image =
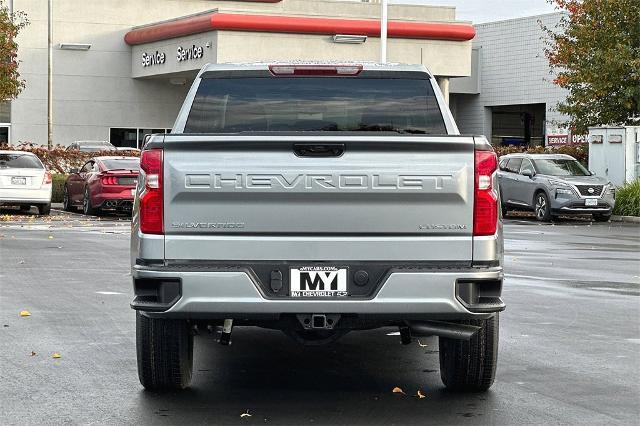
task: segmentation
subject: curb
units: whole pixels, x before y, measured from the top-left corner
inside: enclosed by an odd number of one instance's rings
[[[623,216],[613,215],[610,220],[613,222],[617,222],[636,223],[640,223],[640,217],[634,216]]]

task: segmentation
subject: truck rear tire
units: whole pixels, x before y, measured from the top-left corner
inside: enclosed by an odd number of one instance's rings
[[[496,313],[492,318],[485,320],[470,320],[460,321],[460,323],[478,326],[482,328],[468,341],[439,337],[439,348],[441,380],[447,388],[455,391],[482,392],[487,390],[493,385],[497,364],[499,325],[499,317]]]
[[[136,312],[136,336],[138,375],[141,383],[147,390],[162,390],[183,389],[189,386],[192,377],[193,357],[193,339],[188,322],[183,320],[155,319],[144,316],[140,312]]]

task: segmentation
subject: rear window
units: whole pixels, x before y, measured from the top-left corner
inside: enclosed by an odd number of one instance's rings
[[[31,154],[25,154],[13,153],[9,154],[5,153],[0,153],[0,169],[14,168],[44,169],[43,165],[37,157]]]
[[[125,159],[115,159],[103,160],[101,161],[104,166],[107,170],[123,169],[130,170],[139,170],[140,166],[140,162],[138,158],[129,158]]]
[[[253,78],[203,79],[196,94],[184,131],[186,133],[225,133],[293,131],[392,132],[415,134],[446,134],[446,128],[430,81],[422,79],[345,78],[311,77],[286,77],[270,78]]]

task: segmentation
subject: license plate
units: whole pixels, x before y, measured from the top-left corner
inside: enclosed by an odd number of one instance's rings
[[[12,177],[11,180],[11,184],[14,185],[26,185],[26,177]]]
[[[344,297],[348,295],[347,288],[347,268],[343,268],[323,266],[307,266],[309,267],[290,268],[290,293],[291,297],[305,297],[309,298],[320,297]]]
[[[596,199],[586,199],[585,202],[585,206],[597,206],[598,204],[598,200]]]

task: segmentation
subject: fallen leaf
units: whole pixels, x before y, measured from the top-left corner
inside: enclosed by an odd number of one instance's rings
[[[33,351],[31,351],[31,355],[32,357],[37,355],[37,353]]]
[[[31,313],[29,311],[25,310],[24,310],[20,312],[20,316],[22,317],[26,317],[31,316]]]
[[[60,353],[54,352],[52,356],[52,358],[57,359],[61,358],[61,355],[59,354]]]
[[[51,234],[50,236],[49,234],[48,239],[53,239],[54,238]]]
[[[406,395],[406,394],[402,389],[398,387],[394,387],[392,391],[394,393],[400,393]]]
[[[417,397],[420,399],[425,398],[427,397],[423,394],[422,393],[419,389],[417,392]]]
[[[242,418],[249,417],[253,417],[251,416],[253,415],[249,414],[249,410],[245,411],[247,412],[241,414],[240,417]]]
[[[17,263],[19,264],[23,264],[26,262],[23,260],[21,260]]]
[[[425,344],[422,344],[418,338],[418,345],[421,347],[426,347],[429,345]]]

